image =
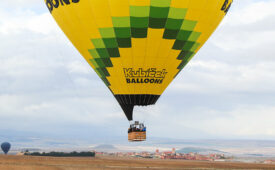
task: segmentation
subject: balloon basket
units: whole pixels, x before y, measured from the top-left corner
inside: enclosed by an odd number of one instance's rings
[[[128,134],[128,140],[131,142],[135,142],[146,141],[146,132],[131,132],[129,133]]]
[[[128,130],[128,139],[130,142],[134,142],[145,141],[146,139],[146,128],[143,123],[138,123],[140,122],[136,121],[132,124],[131,124],[129,129]]]

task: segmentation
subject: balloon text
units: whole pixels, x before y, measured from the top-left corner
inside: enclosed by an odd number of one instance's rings
[[[136,70],[135,70],[132,68],[124,68],[124,72],[126,79],[126,81],[128,84],[133,83],[145,83],[158,84],[162,84],[163,81],[166,75],[167,74],[166,69],[160,70],[162,71],[157,71],[157,69],[156,68],[152,68],[145,70],[142,69],[144,68],[140,68]]]
[[[225,1],[221,9],[221,10],[225,12],[226,15],[229,10],[233,1],[229,3],[229,0],[225,0]]]
[[[52,12],[54,8],[58,8],[61,4],[63,6],[66,5],[70,5],[72,3],[77,3],[81,0],[46,0],[46,4],[50,12]]]

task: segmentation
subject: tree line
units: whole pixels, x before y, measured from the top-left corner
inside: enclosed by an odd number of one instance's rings
[[[78,152],[74,151],[74,152],[67,153],[63,152],[51,152],[47,153],[43,152],[44,153],[37,152],[35,152],[31,153],[27,152],[23,155],[32,156],[45,156],[60,157],[95,157],[95,152]]]

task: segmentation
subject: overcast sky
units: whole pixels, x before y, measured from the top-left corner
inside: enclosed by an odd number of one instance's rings
[[[235,0],[233,6],[221,25],[201,50],[165,92],[155,106],[135,108],[135,118],[145,122],[148,128],[149,136],[189,139],[275,139],[275,9],[275,0]],[[0,131],[10,130],[43,134],[53,134],[61,136],[66,134],[78,137],[106,132],[106,135],[126,136],[129,124],[117,102],[103,83],[62,33],[47,10],[43,0],[19,0],[5,1],[1,0],[0,5]]]

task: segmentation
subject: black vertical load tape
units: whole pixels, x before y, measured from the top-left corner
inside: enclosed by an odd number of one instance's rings
[[[140,95],[114,95],[117,100],[122,108],[126,116],[129,121],[133,120],[133,112],[134,106],[143,106],[154,105],[157,101],[159,99],[160,95],[154,95],[142,94]]]

